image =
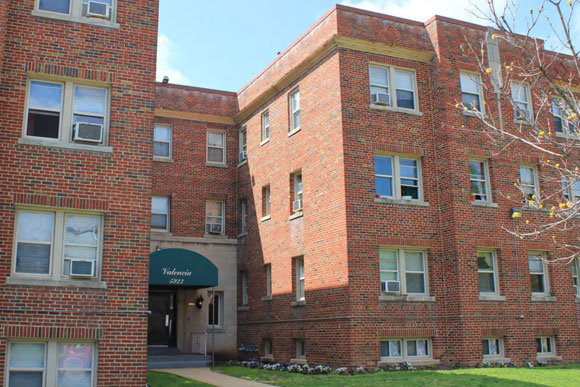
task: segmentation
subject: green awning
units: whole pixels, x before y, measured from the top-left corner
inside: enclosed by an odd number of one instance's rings
[[[213,263],[201,254],[185,249],[171,248],[152,252],[150,255],[150,262],[149,285],[162,285],[192,287],[200,288],[217,286],[218,282],[218,269]]]

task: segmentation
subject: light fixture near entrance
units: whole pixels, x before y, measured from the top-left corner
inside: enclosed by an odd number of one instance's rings
[[[202,309],[203,304],[204,300],[204,298],[200,295],[195,301],[195,305],[198,309]]]

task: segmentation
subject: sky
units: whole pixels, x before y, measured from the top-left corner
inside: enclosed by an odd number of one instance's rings
[[[160,0],[160,10],[157,66],[157,78],[159,82],[166,74],[172,83],[236,92],[256,75],[282,51],[286,48],[336,3],[424,22],[435,14],[486,25],[487,23],[474,15],[474,3],[485,5],[485,0],[268,0]],[[531,7],[537,9],[542,0],[519,0],[518,26],[524,27]],[[545,24],[534,35],[544,38],[551,36],[549,29]],[[580,37],[580,11],[576,11],[576,33]],[[495,0],[499,4],[514,0]],[[549,41],[553,45],[558,44],[554,39]]]

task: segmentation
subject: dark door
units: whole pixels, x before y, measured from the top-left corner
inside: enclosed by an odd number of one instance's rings
[[[175,305],[175,293],[171,292],[149,292],[149,310],[151,311],[148,322],[148,345],[157,345],[176,346],[176,329],[175,318],[176,314]]]

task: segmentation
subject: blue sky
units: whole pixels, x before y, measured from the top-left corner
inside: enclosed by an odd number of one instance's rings
[[[168,75],[172,83],[232,91],[238,90],[299,36],[338,1],[343,4],[424,22],[434,14],[485,24],[471,13],[474,8],[470,0],[255,0],[238,1],[233,0],[160,0],[158,63],[157,77],[159,81],[164,75]],[[529,14],[530,7],[536,8],[541,0],[520,0],[522,14]],[[535,34],[545,35],[549,32],[544,28]],[[580,18],[580,11],[575,15]]]

